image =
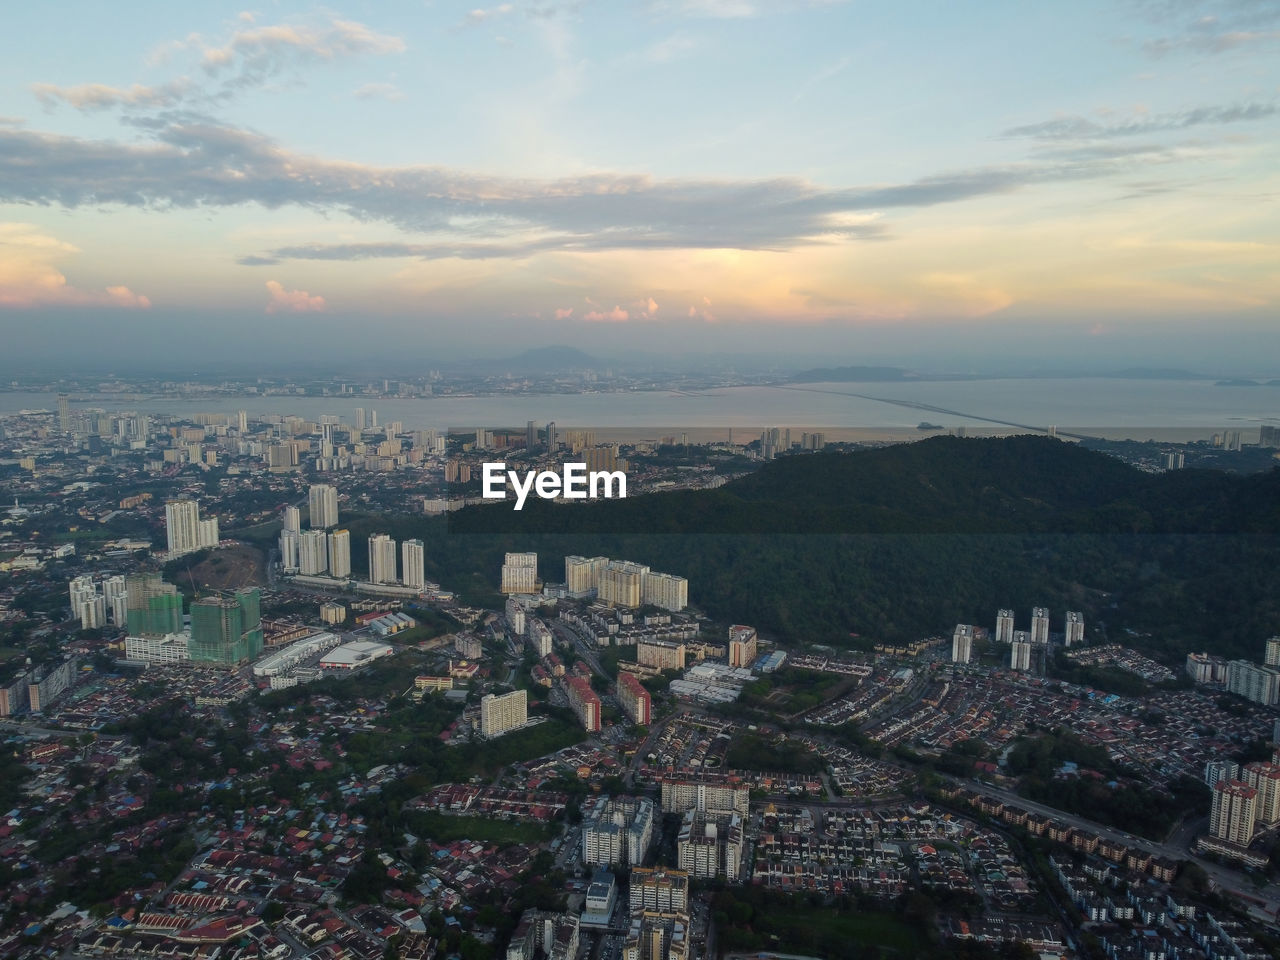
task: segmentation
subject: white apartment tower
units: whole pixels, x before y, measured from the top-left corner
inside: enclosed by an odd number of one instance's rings
[[[643,579],[642,599],[645,604],[653,605],[672,612],[681,612],[688,604],[688,582],[686,578],[664,573],[648,572]]]
[[[1065,615],[1064,628],[1064,645],[1068,647],[1077,646],[1084,643],[1084,621],[1083,614],[1077,611],[1067,611]]]
[[[527,692],[523,690],[517,690],[504,694],[488,694],[481,698],[480,713],[480,731],[483,736],[490,738],[499,736],[506,732],[527,722]]]
[[[589,558],[578,556],[565,556],[565,577],[567,592],[574,597],[583,597],[596,594],[599,587],[600,575],[609,562],[608,558],[601,556]]]
[[[1247,846],[1251,841],[1257,816],[1257,790],[1243,782],[1236,780],[1222,780],[1214,785],[1210,827],[1211,834],[1221,840],[1241,846]]]
[[[402,579],[404,586],[422,590],[425,584],[425,555],[423,542],[419,539],[405,540],[402,545]]]
[[[386,534],[374,534],[369,537],[368,543],[369,565],[369,582],[376,584],[390,584],[396,582],[396,541]]]
[[[194,551],[200,547],[201,534],[198,502],[192,499],[184,498],[167,501],[166,506],[166,530],[169,555],[176,556]]]
[[[644,583],[650,569],[646,566],[628,561],[610,561],[601,572],[598,587],[598,596],[601,601],[617,606],[636,608],[642,604],[644,595]]]
[[[316,576],[324,574],[328,568],[328,560],[327,537],[323,530],[307,530],[298,535],[299,551],[298,569],[301,574],[309,576]]]
[[[972,625],[964,624],[957,624],[953,636],[952,654],[951,658],[953,663],[967,664],[971,661],[972,653],[973,631]]]
[[[336,526],[338,522],[338,504],[336,487],[328,484],[315,484],[310,487],[309,492],[310,525],[312,529],[325,529]]]
[[[1266,641],[1264,655],[1264,664],[1270,666],[1280,666],[1280,636],[1273,636]]]
[[[537,553],[506,553],[501,573],[501,592],[505,594],[532,594],[537,592]]]
[[[346,529],[337,529],[328,535],[329,569],[332,576],[336,578],[347,578],[351,576],[350,532]]]
[[[1031,666],[1031,657],[1032,643],[1028,638],[1027,631],[1015,631],[1014,638],[1011,644],[1010,668],[1015,671],[1029,671]]]
[[[997,614],[996,623],[995,641],[1001,643],[1012,643],[1013,637],[1015,620],[1013,611],[1008,609],[1000,609]]]
[[[1049,640],[1049,620],[1050,616],[1048,608],[1038,607],[1032,609],[1031,622],[1031,643],[1047,644]]]
[[[279,546],[282,568],[287,572],[298,572],[300,565],[300,554],[301,536],[300,532],[283,529],[279,538]]]

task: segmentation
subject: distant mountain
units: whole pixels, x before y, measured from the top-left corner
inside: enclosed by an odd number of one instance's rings
[[[475,374],[509,374],[519,377],[551,374],[586,369],[599,369],[613,364],[566,345],[552,345],[544,347],[530,349],[510,357],[485,357],[449,364],[450,369]]]
[[[1176,368],[1128,368],[1100,375],[1105,378],[1141,380],[1147,379],[1162,380],[1200,380],[1211,379],[1206,375]]]
[[[803,383],[838,382],[895,382],[920,379],[917,375],[901,368],[876,366],[846,366],[842,367],[816,368],[803,371],[789,378],[790,382]]]
[[[564,345],[552,345],[528,350],[501,362],[516,373],[525,372],[555,372],[605,366],[605,362],[576,348]]]

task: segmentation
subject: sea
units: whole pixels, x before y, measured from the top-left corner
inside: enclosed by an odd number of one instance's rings
[[[1261,424],[1280,424],[1280,387],[1220,385],[1216,381],[1095,378],[1007,378],[957,381],[826,383],[728,387],[685,391],[656,390],[565,394],[459,395],[418,398],[377,398],[354,395],[314,397],[292,395],[200,396],[74,394],[70,400],[74,408],[188,417],[198,413],[233,415],[243,408],[251,418],[267,415],[296,415],[312,421],[328,414],[352,423],[356,407],[376,412],[380,423],[399,421],[405,430],[496,428],[523,428],[527,421],[557,423],[557,429],[595,429],[600,436],[685,433],[691,441],[726,438],[743,441],[766,426],[826,432],[829,440],[858,435],[917,435],[937,429],[975,434],[1044,431],[1115,438],[1190,440],[1237,429],[1245,443],[1256,442]],[[0,415],[56,408],[56,393],[0,391]]]

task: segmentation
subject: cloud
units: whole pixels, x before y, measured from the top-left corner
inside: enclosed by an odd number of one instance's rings
[[[252,265],[287,259],[358,260],[378,257],[459,258],[520,258],[548,251],[590,251],[616,249],[731,249],[770,250],[884,238],[888,228],[873,215],[892,208],[920,208],[1009,193],[1035,185],[1133,175],[1151,164],[1179,158],[1178,151],[1157,146],[1137,155],[1044,156],[1020,163],[958,170],[896,184],[834,188],[791,176],[761,180],[658,179],[642,174],[595,173],[552,179],[498,177],[428,166],[383,167],[324,159],[290,151],[264,135],[196,117],[157,118],[138,125],[151,139],[127,143],[0,127],[0,202],[77,207],[115,205],[163,210],[257,204],[271,210],[288,207],[344,213],[363,223],[382,223],[424,237],[418,242],[294,246],[254,252],[240,262]]]
[[[205,105],[231,99],[247,89],[261,86],[271,78],[298,67],[366,55],[401,54],[407,47],[400,37],[379,33],[359,22],[334,19],[322,22],[298,22],[259,26],[250,18],[240,17],[240,26],[223,41],[212,45],[197,33],[164,48],[159,60],[166,61],[178,53],[192,51],[197,55],[196,66],[214,82],[210,88],[183,77],[153,87],[135,83],[125,88],[99,83],[65,86],[39,82],[30,87],[39,101],[47,107],[63,103],[85,112],[119,108],[154,110],[186,105]],[[391,85],[367,84],[368,89]]]
[[[629,312],[616,304],[613,309],[607,311],[593,310],[583,315],[583,320],[592,323],[620,323],[627,322],[630,318]]]
[[[358,22],[334,19],[319,25],[299,23],[262,26],[252,25],[236,31],[224,45],[203,48],[201,65],[209,75],[232,73],[232,83],[237,86],[256,85],[266,78],[298,64],[330,61],[362,55],[382,55],[405,52],[406,46],[402,38],[377,32]]]
[[[313,296],[302,290],[287,291],[279,282],[273,280],[265,283],[270,297],[264,312],[269,314],[290,313],[323,312],[326,308],[325,297],[317,295]]]
[[[38,227],[20,223],[0,223],[0,308],[51,306],[95,307],[113,307],[131,309],[148,309],[151,305],[149,298],[135,293],[124,285],[109,286],[102,291],[84,290],[71,285],[56,264],[78,253],[78,248],[42,232]]]
[[[1206,106],[1182,111],[1150,115],[1141,115],[1121,122],[1101,123],[1076,115],[1066,115],[1031,124],[1009,128],[1000,135],[1004,138],[1027,138],[1045,141],[1096,139],[1142,135],[1179,130],[1207,124],[1217,125],[1266,119],[1280,114],[1280,106],[1274,103],[1249,103],[1227,106]]]
[[[650,296],[642,304],[642,309],[641,316],[647,319],[651,319],[657,314],[659,307],[658,303]]]
[[[64,103],[83,112],[90,112],[120,106],[131,107],[162,108],[177,104],[190,94],[193,86],[185,78],[158,86],[145,86],[137,83],[127,88],[120,88],[98,83],[92,83],[66,87],[45,83],[32,84],[31,89],[38,100],[46,107],[51,107]]]
[[[494,19],[499,18],[511,13],[515,9],[512,3],[504,3],[491,8],[475,8],[469,11],[462,19],[459,26],[478,26]]]
[[[574,308],[570,307],[571,308],[557,308],[554,313],[555,319],[560,320],[571,318],[574,312]]]
[[[107,302],[114,306],[148,309],[151,305],[149,298],[135,293],[124,285],[106,287]]]
[[[651,14],[662,17],[681,17],[693,19],[715,19],[720,20],[751,19],[774,14],[789,14],[809,8],[819,8],[843,5],[849,0],[650,0],[648,7]]]
[[[1143,41],[1142,48],[1148,55],[1158,58],[1183,52],[1215,55],[1280,42],[1280,5],[1271,0],[1138,0],[1136,5],[1142,14],[1161,30],[1161,34]]]
[[[366,83],[353,91],[352,96],[358,99],[382,99],[390,101],[404,100],[405,94],[394,83],[383,83]]]
[[[675,33],[646,47],[640,55],[641,59],[654,63],[665,63],[688,56],[696,49],[697,43],[693,38],[681,33]]]

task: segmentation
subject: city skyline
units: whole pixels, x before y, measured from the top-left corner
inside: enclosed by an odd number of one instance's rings
[[[1270,320],[1277,294],[1275,203],[1279,11],[1265,4],[1189,0],[1027,9],[993,4],[976,11],[778,0],[688,0],[612,8],[593,3],[392,5],[374,10],[285,5],[258,15],[227,4],[188,10],[145,4],[124,30],[115,11],[75,4],[75,34],[31,13],[17,12],[14,28],[30,41],[8,58],[0,88],[0,318],[14,353],[33,362],[176,358],[194,367],[242,356],[245,341],[307,361],[401,356],[404,349],[464,356],[564,341],[607,356],[632,350],[801,354],[903,359],[1055,356],[1068,363],[1100,357],[1233,364],[1280,343]]]

